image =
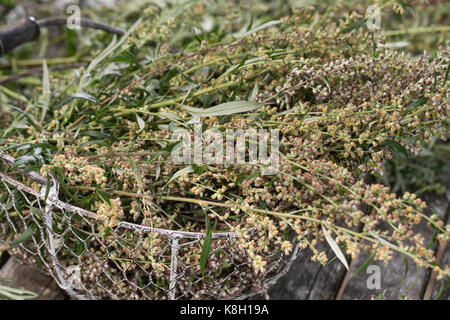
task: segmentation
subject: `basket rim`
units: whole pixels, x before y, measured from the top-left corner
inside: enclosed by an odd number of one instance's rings
[[[182,231],[150,227],[129,222],[122,221],[117,224],[116,228],[122,228],[149,233],[157,233],[161,235],[167,236],[173,239],[180,238],[200,239],[206,237],[206,233],[200,232]],[[59,200],[58,196],[58,192],[54,192],[54,197],[47,197],[47,202],[51,205],[73,212],[74,212],[86,217],[97,220],[99,219],[96,213],[84,209]],[[0,180],[5,181],[26,192],[42,200],[45,200],[45,193],[41,192],[37,192],[32,188],[13,178],[0,171]],[[47,185],[47,179],[38,173],[37,172],[18,169],[21,174],[30,178],[45,188]],[[237,238],[237,232],[216,232],[211,234],[213,239],[228,238]],[[16,159],[0,151],[0,160],[10,166],[14,166]],[[57,177],[52,177],[55,181],[50,180],[50,184],[53,188],[60,183]]]

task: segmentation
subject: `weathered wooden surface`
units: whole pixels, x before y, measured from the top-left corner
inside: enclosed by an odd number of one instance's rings
[[[434,300],[438,299],[441,300],[448,300],[450,296],[450,284],[444,279],[437,279],[437,273],[434,271],[432,271],[428,283],[425,289],[423,298],[427,300],[433,299]],[[450,265],[450,243],[440,243],[436,255],[436,263],[443,265]],[[450,204],[449,207],[447,217],[447,224],[450,224]]]
[[[404,258],[401,254],[395,254],[392,260],[387,264],[377,261],[373,261],[369,264],[379,266],[381,285],[380,289],[370,287],[371,280],[367,283],[369,278],[374,271],[365,270],[354,276],[355,271],[359,269],[367,260],[371,256],[366,254],[361,254],[357,259],[352,269],[345,289],[342,295],[342,299],[368,299],[373,295],[377,296],[383,292],[386,299],[401,299],[402,296],[414,299],[421,299],[429,279],[430,273],[427,269],[422,269],[417,273],[415,264],[411,259],[407,258],[408,272],[405,274],[406,266]],[[427,202],[429,209],[433,208],[445,222],[448,209],[448,202],[445,196],[433,196],[428,195],[421,197]],[[427,243],[431,238],[433,233],[432,229],[427,227],[424,222],[420,226],[417,230],[425,237]],[[427,214],[431,214],[431,210],[427,210]]]
[[[10,257],[0,270],[0,279],[7,279],[11,281],[0,281],[1,284],[16,288],[25,289],[33,292],[39,295],[38,300],[57,300],[64,299],[67,297],[52,278],[32,267],[23,264],[16,259],[12,257]]]
[[[373,261],[369,264],[379,266],[381,284],[380,289],[369,288],[367,284],[368,279],[372,274],[365,269],[356,275],[354,274],[368,259],[369,255],[362,254],[350,264],[350,272],[346,271],[342,264],[336,259],[323,268],[319,263],[310,261],[312,253],[308,250],[304,250],[294,263],[287,275],[280,279],[276,285],[269,291],[270,299],[369,299],[377,296],[384,291],[384,299],[400,299],[406,297],[413,299],[423,299],[427,286],[434,280],[430,277],[431,271],[422,268],[417,274],[415,263],[408,258],[408,271],[405,276],[405,265],[404,258],[400,255],[394,255],[393,259],[386,266],[383,262]],[[448,215],[449,203],[446,197],[442,195],[427,194],[422,197],[428,204],[429,209],[426,213],[431,214],[432,207],[444,221]],[[423,223],[417,231],[421,232],[428,242],[434,231]],[[449,264],[450,260],[450,245],[443,249],[442,265]],[[439,291],[441,285],[441,281],[432,282],[432,293],[431,297],[435,297]],[[449,300],[449,289],[447,285],[439,299]],[[326,255],[334,256],[329,248]],[[437,252],[437,245],[434,246]]]
[[[324,267],[318,262],[311,261],[312,251],[306,248],[296,260],[287,274],[270,290],[269,295],[271,299],[287,299],[304,300],[309,299],[313,300],[320,299],[334,299],[336,293],[345,274],[345,267],[336,259]],[[333,256],[331,249],[327,248],[327,256]],[[320,250],[327,244],[320,244],[317,248]]]
[[[434,299],[438,297],[438,300],[449,300],[450,296],[450,286],[445,280],[441,280],[433,281],[432,279],[434,285],[433,286],[433,290],[431,291],[431,295],[426,298],[430,299]],[[450,263],[450,248],[449,244],[447,244],[443,258],[442,262],[440,262],[444,265],[449,265]],[[441,285],[443,285],[442,289],[444,290],[442,292],[441,290]]]

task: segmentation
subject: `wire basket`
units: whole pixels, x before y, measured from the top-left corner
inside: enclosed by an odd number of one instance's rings
[[[121,222],[106,230],[96,214],[59,200],[59,180],[52,176],[50,183],[43,177],[35,172],[20,170],[6,174],[15,162],[14,158],[0,152],[0,241],[11,241],[12,236],[19,238],[19,244],[9,251],[26,263],[37,266],[53,277],[60,287],[72,297],[80,299],[242,299],[263,293],[288,271],[299,251],[297,245],[289,256],[279,252],[268,252],[266,258],[268,264],[265,273],[254,274],[252,263],[245,251],[239,247],[236,232],[213,233],[207,264],[203,269],[197,257],[204,243],[205,234],[201,233],[159,229],[127,222]]]

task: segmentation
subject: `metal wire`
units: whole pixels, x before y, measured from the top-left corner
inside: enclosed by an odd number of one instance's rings
[[[57,177],[52,177],[47,191],[47,180],[36,173],[21,171],[20,181],[4,173],[14,163],[14,159],[0,152],[0,217],[0,240],[9,241],[13,235],[20,235],[31,229],[35,232],[29,238],[11,249],[11,253],[17,256],[27,263],[37,266],[52,276],[61,288],[71,296],[78,299],[240,299],[264,292],[280,277],[287,272],[298,253],[298,245],[290,256],[271,252],[267,253],[269,264],[265,274],[255,274],[250,260],[245,251],[238,246],[235,232],[214,233],[207,265],[202,274],[200,263],[195,257],[201,252],[205,234],[201,233],[159,229],[127,222],[121,222],[116,226],[107,229],[94,213],[59,200],[59,182]]]
[[[110,33],[121,35],[125,34],[124,30],[114,27],[98,22],[88,19],[84,18],[80,18],[79,22],[81,26],[89,28],[101,30]],[[48,18],[37,20],[38,25],[41,27],[55,26],[62,25],[66,25],[68,19],[65,17],[51,17],[53,18]]]

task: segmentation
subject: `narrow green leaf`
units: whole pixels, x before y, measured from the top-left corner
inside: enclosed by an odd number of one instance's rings
[[[67,186],[65,182],[65,177],[62,171],[59,167],[55,167],[57,168],[54,168],[56,175],[57,173],[58,179],[59,181],[64,190],[71,199],[78,202],[78,200],[70,191]]]
[[[254,101],[256,98],[259,91],[259,87],[258,82],[256,82],[254,87],[250,95],[249,100],[250,101]]]
[[[242,182],[243,182],[247,180],[251,179],[257,176],[261,173],[261,169],[259,169],[248,176],[244,178],[242,173],[237,177],[235,181],[234,186],[236,186]]]
[[[446,281],[448,286],[449,284],[450,286],[450,278],[448,277],[444,278],[441,281],[440,289],[439,290],[435,297],[431,298],[434,300],[438,300],[441,296],[444,291],[444,290],[446,286]]]
[[[14,167],[17,167],[28,163],[36,160],[36,158],[34,156],[26,155],[25,156],[19,157],[15,159],[14,163]]]
[[[420,269],[421,269],[417,263],[416,264],[416,276],[414,281],[406,290],[406,292],[410,291],[413,287],[414,288],[420,278]]]
[[[57,147],[48,143],[38,143],[36,144],[13,144],[7,147],[0,149],[0,151],[14,150],[14,149],[19,151],[20,150],[25,150],[39,148],[51,150],[57,150]]]
[[[381,10],[382,9],[391,3],[390,1],[386,1],[385,3],[379,6],[378,10],[374,10],[367,16],[343,28],[341,32],[343,34],[347,33],[351,31],[359,28],[366,24],[368,20],[377,15],[380,14]]]
[[[239,63],[235,64],[229,68],[223,73],[220,75],[218,79],[221,79],[225,77],[229,74],[243,66],[245,64],[246,58],[245,58]]]
[[[445,85],[448,79],[450,68],[450,62],[447,67],[444,79],[442,86],[446,86]]]
[[[111,202],[107,195],[104,193],[98,190],[96,190],[97,193],[102,200],[110,207],[111,207]]]
[[[43,61],[42,71],[42,94],[39,99],[39,102],[42,107],[41,123],[45,118],[50,102],[50,91],[51,93],[50,86],[49,71],[45,58]]]
[[[341,30],[341,33],[344,34],[348,33],[363,26],[367,22],[367,18],[363,18],[349,25],[348,25]]]
[[[236,36],[241,38],[249,35],[253,33],[257,32],[275,25],[281,24],[283,22],[279,20],[274,20],[262,24],[253,28],[250,30],[244,33],[240,34],[238,33]]]
[[[26,112],[21,109],[12,105],[7,105],[11,108],[25,116],[25,117],[30,124],[37,130],[40,132],[42,131],[42,129]]]
[[[223,103],[211,108],[203,109],[181,105],[181,107],[190,113],[195,115],[204,117],[215,116],[221,116],[239,113],[251,111],[255,110],[259,108],[263,105],[262,103],[247,101],[233,101],[231,102]]]
[[[347,270],[348,272],[349,268],[348,264],[344,255],[337,244],[328,234],[328,232],[324,226],[322,224],[322,230],[326,240],[335,254],[338,259],[340,260]]]
[[[414,109],[419,107],[427,103],[429,99],[427,98],[420,98],[411,103],[406,109],[404,113],[405,114],[407,114],[408,113]]]
[[[121,36],[120,40],[117,40],[117,37],[114,35],[113,39],[107,47],[90,62],[85,71],[81,77],[78,88],[78,91],[84,91],[83,89],[87,87],[93,78],[93,73],[97,66],[105,59],[117,49],[122,46],[132,33],[137,26],[142,22],[142,18],[138,18],[133,25],[125,34]]]
[[[406,278],[409,270],[409,265],[407,260],[405,256],[403,254],[402,259],[403,257],[403,261],[405,265],[405,270],[404,274],[400,283],[400,287],[402,285]]]
[[[212,237],[212,230],[209,219],[208,214],[205,214],[206,220],[206,234],[204,240],[200,261],[201,271],[202,275],[205,276],[205,269],[208,259],[211,247]]]
[[[0,285],[0,296],[10,300],[23,300],[34,299],[38,297],[38,294],[35,293],[27,290],[17,289],[11,287]]]
[[[150,157],[150,161],[151,161],[160,155],[170,153],[175,147],[183,141],[180,140],[168,145],[162,149],[156,152]]]
[[[433,235],[430,240],[426,245],[426,249],[430,249],[435,243],[437,238],[437,236],[439,233],[439,232],[438,228],[435,228],[434,231]],[[416,195],[418,194],[416,193],[415,193]]]
[[[34,233],[35,231],[33,226],[31,226],[22,233],[18,238],[8,244],[12,247],[17,245],[25,241],[31,237]]]
[[[145,123],[143,119],[139,116],[136,113],[136,117],[139,128],[141,131],[145,129]]]
[[[357,275],[358,274],[367,268],[376,255],[376,252],[373,252],[369,258],[367,260],[353,275]]]
[[[391,248],[393,248],[397,250],[397,251],[401,251],[400,247],[397,246],[393,244],[382,238],[374,232],[373,231],[369,232],[369,233],[372,237],[376,239],[385,245]]]
[[[69,103],[73,100],[78,99],[86,100],[94,103],[98,103],[97,99],[94,97],[88,94],[84,93],[76,93],[66,97],[58,104],[54,107],[53,106],[53,110],[59,109],[61,107]]]
[[[109,134],[108,134],[104,132],[93,130],[83,130],[85,131],[80,131],[80,136],[89,136],[102,139],[107,139],[113,141],[115,140],[115,138]]]
[[[12,8],[16,6],[17,5],[16,1],[12,0],[0,0],[0,3],[8,7]]]
[[[48,195],[49,195],[51,183],[50,176],[51,175],[47,175],[46,182],[46,186],[44,200],[45,204],[47,201]]]
[[[383,300],[384,297],[385,299],[386,289],[385,289],[381,292],[380,292],[376,298],[376,300]]]
[[[390,147],[394,150],[399,152],[405,155],[406,158],[409,158],[406,150],[402,145],[395,141],[390,139],[385,139],[381,144],[381,145],[385,145]]]
[[[185,173],[190,173],[194,172],[193,167],[190,165],[186,167],[182,169],[181,169],[174,174],[163,187],[163,189],[173,181],[180,176]]]

